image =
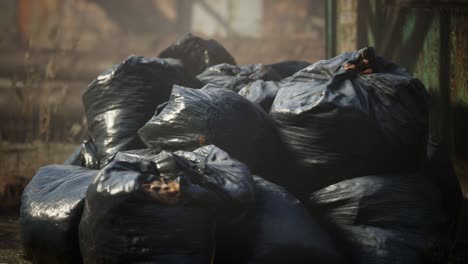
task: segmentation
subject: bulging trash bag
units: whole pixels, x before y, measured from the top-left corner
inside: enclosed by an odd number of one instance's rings
[[[312,175],[316,172],[329,175],[329,179],[317,179],[317,181],[324,180],[323,187],[343,179],[335,178],[343,175],[354,176],[399,171],[413,171],[419,167],[424,156],[427,137],[428,112],[427,107],[427,93],[422,83],[403,69],[374,55],[372,47],[355,52],[345,53],[332,59],[320,61],[300,71],[291,77],[289,81],[280,88],[269,113],[276,122],[283,140],[299,162],[304,167],[307,174]]]
[[[154,117],[138,131],[139,136],[146,145],[156,151],[167,150],[193,150],[201,146],[213,144],[227,152],[234,158],[247,165],[252,172],[266,177],[273,178],[278,174],[280,168],[284,166],[283,149],[280,140],[269,116],[258,106],[239,95],[229,90],[208,85],[201,89],[197,90],[174,86],[171,97],[166,106],[159,114]]]
[[[224,192],[230,194],[222,201],[231,205],[230,212],[233,206],[241,208],[251,204],[254,198],[254,182],[247,166],[233,158],[226,152],[213,145],[208,145],[199,148],[193,151],[177,151],[173,154],[191,163],[191,168],[203,174],[207,181],[211,181],[215,185]],[[120,152],[116,155],[115,160],[119,161],[136,162],[144,160],[147,161],[157,161],[169,153],[165,151],[159,152],[149,149],[135,150]],[[181,159],[177,161],[181,163]]]
[[[336,242],[340,244],[340,248],[347,248],[346,255],[352,259],[351,263],[428,263],[427,257],[441,235],[447,231],[447,217],[442,208],[439,190],[429,178],[414,174],[398,174],[396,175],[387,175],[367,176],[349,179],[327,187],[311,194],[308,206],[310,210],[320,215],[326,215],[325,220],[327,228],[333,235]]]
[[[254,177],[256,190],[256,201],[242,217],[228,222],[220,222],[217,226],[217,239],[215,263],[226,264],[233,263],[237,264],[246,263],[256,264],[293,263],[344,263],[341,256],[330,237],[313,217],[308,213],[306,208],[296,199],[282,188],[259,177]]]
[[[200,83],[196,79],[188,77],[180,61],[172,59],[165,59],[131,56],[122,63],[108,70],[91,83],[83,95],[83,102],[88,123],[88,128],[96,149],[98,159],[101,167],[105,165],[116,152],[144,147],[137,134],[137,130],[148,121],[155,112],[158,105],[166,101],[169,97],[173,84],[183,85],[194,88],[200,88]]]
[[[21,237],[26,257],[30,259],[35,263],[42,263],[46,264],[55,263],[61,264],[66,263],[81,263],[81,258],[78,237],[78,227],[81,217],[83,209],[86,191],[92,180],[98,171],[75,166],[65,165],[49,165],[40,169],[25,189],[22,196],[20,214]]]
[[[272,104],[281,86],[279,82],[270,81],[256,80],[257,81],[251,82],[246,85],[240,90],[238,94],[244,97],[250,101],[255,103],[259,105],[267,112],[269,112]]]
[[[225,63],[236,65],[235,59],[231,55],[221,44],[214,40],[206,40],[188,33],[181,39],[161,52],[159,55],[160,58],[173,58],[180,59],[189,75],[194,76],[202,72],[207,68],[214,65]]]
[[[246,85],[257,80],[272,81],[279,81],[283,78],[270,67],[260,64],[253,64],[241,66],[226,64],[220,64],[208,68],[196,77],[204,84],[210,84],[231,90],[235,92],[239,92]]]
[[[297,72],[311,65],[311,63],[306,61],[283,61],[279,62],[267,65],[267,67],[271,68],[272,69],[279,74],[282,78],[283,79],[291,76]]]
[[[80,245],[85,263],[211,263],[213,257],[215,240],[214,233],[219,211],[243,208],[253,201],[253,180],[246,166],[229,158],[227,154],[212,146],[204,150],[209,154],[199,162],[188,160],[181,155],[165,152],[155,155],[145,155],[141,152],[119,153],[114,161],[101,170],[88,190],[84,212],[80,225]],[[134,160],[139,154],[141,159],[137,161],[123,161]]]

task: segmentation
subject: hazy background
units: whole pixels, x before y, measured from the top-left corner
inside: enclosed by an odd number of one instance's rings
[[[22,189],[40,166],[53,163],[61,163],[83,139],[87,131],[80,94],[97,75],[114,64],[121,62],[129,55],[157,56],[159,52],[188,32],[219,41],[235,58],[238,64],[269,63],[290,59],[306,60],[312,62],[325,57],[325,1],[288,0],[61,0],[0,0],[0,187],[1,209],[13,208],[17,205]]]

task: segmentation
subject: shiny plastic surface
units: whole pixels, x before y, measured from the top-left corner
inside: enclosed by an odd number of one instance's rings
[[[102,168],[116,152],[126,150],[140,148],[144,146],[135,132],[148,121],[155,112],[158,105],[168,100],[173,84],[183,85],[193,88],[200,88],[200,83],[196,79],[188,77],[180,61],[172,59],[165,59],[131,56],[123,62],[97,77],[83,94],[83,102],[88,123],[88,127],[92,140],[95,144],[97,157]]]
[[[171,96],[165,108],[138,131],[141,139],[147,146],[156,151],[167,150],[193,150],[201,146],[213,144],[248,166],[251,171],[269,179],[274,179],[284,163],[284,152],[279,138],[269,116],[258,106],[239,95],[229,90],[208,85],[198,90],[174,86]]]
[[[255,177],[256,201],[242,218],[235,219],[230,222],[220,222],[217,226],[217,247],[215,263],[230,264],[249,263],[253,264],[312,263],[345,263],[330,236],[308,212],[300,202],[282,188],[259,177]]]
[[[83,209],[86,191],[93,178],[99,172],[96,170],[92,170],[76,166],[64,165],[49,165],[40,169],[25,189],[22,196],[20,214],[21,236],[26,256],[32,259],[34,263],[41,263],[45,264],[58,263],[81,263],[81,259],[78,242],[78,226]]]
[[[244,97],[250,101],[255,103],[261,106],[265,111],[269,112],[272,104],[280,88],[281,88],[280,83],[272,81],[257,80],[249,83],[240,90],[238,94]]]
[[[142,155],[140,161],[127,162],[122,160],[133,160],[141,151],[118,154],[116,159],[100,171],[87,193],[85,209],[80,226],[81,249],[83,253],[84,263],[132,263],[136,262],[155,263],[210,263],[214,253],[214,232],[220,212],[233,212],[253,202],[253,180],[246,166],[230,158],[226,153],[212,146],[208,146],[191,154],[182,152],[175,155],[168,152],[163,152],[157,155]],[[162,173],[176,175],[180,181],[181,199],[177,204],[170,205],[162,203],[149,196],[143,191],[142,184],[153,180]],[[196,160],[183,158],[186,156],[200,157]]]
[[[436,241],[445,235],[447,230],[447,217],[442,207],[440,191],[432,182],[430,178],[415,174],[399,174],[395,175],[387,175],[367,176],[346,180],[327,187],[310,195],[309,206],[313,211],[322,213],[326,215],[327,226],[332,229],[339,229],[342,233],[340,238],[334,237],[335,243],[341,243],[341,247],[347,249],[347,256],[353,259],[349,263],[429,263],[431,254]]]
[[[419,167],[424,156],[427,139],[428,114],[427,93],[422,83],[401,68],[378,57],[372,57],[372,49],[367,48],[356,52],[346,53],[332,59],[319,61],[293,75],[280,89],[271,108],[270,113],[277,125],[283,140],[308,175],[324,174],[329,179],[316,179],[323,186],[337,182],[345,177],[397,171],[414,170]],[[344,69],[343,64],[365,61],[370,68],[361,68],[361,64],[353,68]],[[363,58],[363,54],[369,57]]]
[[[231,90],[235,92],[239,92],[246,85],[257,80],[272,81],[279,81],[283,78],[276,72],[267,66],[260,64],[254,64],[238,66],[227,64],[220,64],[208,68],[196,77],[204,84],[210,84]]]

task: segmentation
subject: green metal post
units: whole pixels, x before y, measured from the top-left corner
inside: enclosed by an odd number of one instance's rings
[[[451,30],[450,25],[450,15],[444,12],[440,12],[440,27],[439,36],[440,40],[439,61],[439,84],[442,102],[444,106],[443,111],[443,119],[442,142],[451,148],[452,139],[452,135],[451,110],[452,105],[451,104],[450,93],[451,88],[450,79],[450,34]]]

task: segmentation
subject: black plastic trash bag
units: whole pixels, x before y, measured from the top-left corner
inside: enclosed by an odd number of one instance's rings
[[[84,212],[80,225],[80,245],[85,263],[212,263],[215,239],[214,233],[219,210],[231,211],[232,206],[239,208],[245,207],[244,203],[251,203],[253,199],[253,180],[246,166],[229,158],[228,154],[211,146],[205,158],[199,162],[192,162],[180,156],[165,152],[152,156],[142,155],[140,161],[134,162],[115,160],[102,169],[88,190]],[[179,183],[179,192],[172,187],[166,197],[173,198],[171,202],[161,199],[162,192],[168,186],[160,185],[156,189],[152,184],[157,181]],[[116,159],[131,160],[141,152],[117,155]]]
[[[247,165],[252,172],[274,181],[279,172],[279,168],[284,167],[283,147],[269,116],[258,106],[239,95],[229,90],[212,86],[207,86],[201,89],[197,90],[174,86],[171,97],[166,106],[159,114],[154,117],[138,131],[139,136],[146,145],[156,151],[167,150],[193,150],[201,146],[213,144],[227,152],[234,158]]]
[[[398,171],[414,171],[420,167],[426,149],[428,116],[427,103],[427,93],[422,83],[403,69],[374,55],[371,47],[356,52],[346,53],[332,59],[320,61],[296,73],[278,92],[269,113],[277,123],[282,138],[308,175],[326,174],[328,179],[315,179],[318,185],[325,186],[339,181],[342,175],[355,176]]]
[[[428,263],[428,258],[432,249],[437,243],[438,237],[447,232],[447,217],[442,208],[439,189],[429,179],[416,174],[400,174],[396,175],[384,175],[360,177],[343,181],[320,190],[311,194],[308,206],[311,211],[325,215],[324,225],[333,235],[335,240],[341,248],[347,249],[346,255],[352,259],[348,263]]]
[[[235,219],[230,222],[220,222],[217,226],[217,236],[216,255],[214,263],[227,264],[231,263],[236,264],[248,263],[253,264],[296,263],[344,263],[331,238],[308,212],[300,202],[282,188],[258,177],[254,177],[256,190],[256,201],[242,218]]]
[[[100,160],[98,159],[98,155],[97,151],[96,146],[92,140],[84,140],[81,146],[81,157],[82,161],[81,162],[82,166],[87,168],[94,169],[99,169],[100,167]]]
[[[257,80],[272,81],[279,81],[283,78],[270,67],[260,64],[254,64],[239,66],[227,64],[220,64],[208,68],[196,77],[204,84],[211,84],[218,87],[226,88],[235,92],[239,92],[246,85]]]
[[[146,123],[156,111],[158,105],[166,101],[169,97],[173,83],[193,88],[200,88],[200,83],[196,79],[188,77],[180,61],[172,59],[149,58],[136,56],[131,56],[122,63],[113,67],[93,81],[83,95],[83,100],[89,131],[97,152],[97,157],[102,168],[112,157],[116,152],[132,149],[136,149],[144,147],[136,133],[138,129]]]
[[[455,227],[462,208],[463,196],[461,187],[453,166],[450,152],[446,146],[429,140],[427,151],[427,157],[425,162],[423,165],[423,174],[426,175],[432,179],[440,189],[441,193],[443,207],[449,218],[453,229],[452,231],[455,231]]]
[[[280,82],[269,81],[257,80],[246,85],[240,90],[238,94],[244,97],[250,101],[255,103],[259,105],[267,112],[269,112],[272,104],[281,86]]]
[[[20,214],[21,237],[26,257],[30,259],[35,263],[41,263],[48,264],[55,263],[59,264],[70,263],[81,263],[81,258],[78,237],[78,226],[83,210],[85,194],[88,187],[91,183],[93,178],[98,172],[97,170],[91,170],[77,166],[63,165],[49,165],[40,169],[25,189],[22,196]]]
[[[306,61],[281,61],[283,62],[279,62],[267,65],[267,67],[268,67],[272,69],[279,74],[282,78],[283,79],[291,76],[297,72],[311,65],[311,63]]]
[[[97,157],[97,151],[95,146],[91,139],[88,140],[84,140],[82,144],[78,147],[75,150],[63,163],[65,165],[71,165],[89,168],[90,169],[100,169],[100,162]]]
[[[181,60],[188,74],[193,77],[202,72],[207,68],[214,65],[225,63],[236,65],[235,59],[231,55],[221,44],[214,40],[206,40],[188,33],[181,39],[161,52],[159,55],[160,58],[175,58]]]
[[[145,161],[149,161],[158,160],[158,157],[161,152],[159,151],[155,151],[148,149],[139,149],[135,150],[131,150],[120,152],[118,152],[115,156],[113,160],[116,161],[136,162]]]
[[[213,145],[208,145],[199,148],[191,152],[187,151],[177,151],[173,154],[191,163],[191,168],[205,175],[207,181],[210,181],[218,187],[215,187],[230,195],[225,196],[223,202],[230,205],[230,210],[229,214],[232,215],[232,210],[234,206],[244,211],[245,205],[249,205],[253,202],[254,196],[254,182],[247,166],[233,158],[226,152]],[[115,156],[115,161],[137,162],[142,161],[158,161],[162,156],[171,154],[165,151],[159,152],[149,149],[141,149],[135,150],[120,152]]]

